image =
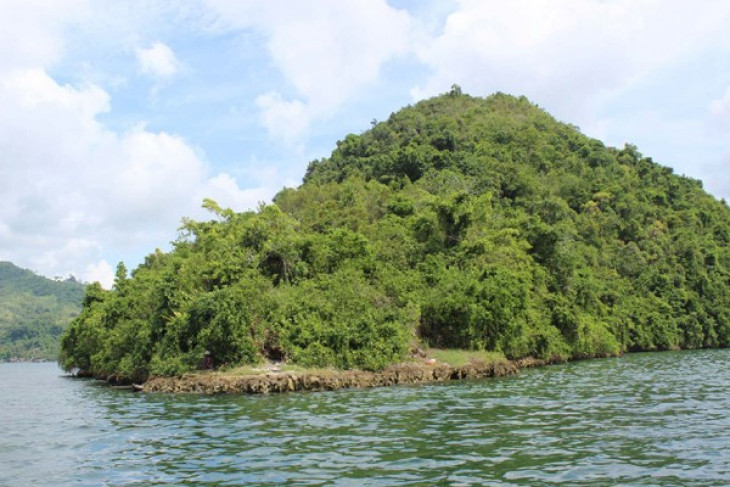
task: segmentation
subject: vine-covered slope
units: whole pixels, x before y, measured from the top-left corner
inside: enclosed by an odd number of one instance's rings
[[[611,148],[556,120],[526,99],[500,94],[478,99],[455,91],[403,109],[359,135],[347,135],[328,158],[310,163],[301,188],[284,190],[256,212],[237,213],[206,201],[215,218],[206,222],[186,221],[171,253],[153,252],[128,278],[122,266],[112,292],[91,285],[81,313],[63,339],[63,366],[137,381],[151,374],[173,374],[199,366],[205,350],[211,351],[217,364],[251,363],[265,358],[282,359],[308,366],[377,369],[404,359],[412,348],[423,345],[500,351],[510,357],[573,358],[616,354],[624,351],[727,346],[730,342],[730,209],[703,191],[700,182],[683,177],[641,155],[635,147]]]

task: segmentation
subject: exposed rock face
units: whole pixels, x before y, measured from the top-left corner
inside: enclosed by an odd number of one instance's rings
[[[140,389],[145,392],[218,394],[222,393],[237,394],[262,394],[301,391],[324,391],[348,388],[364,388],[446,381],[460,379],[471,379],[512,375],[517,373],[520,368],[546,365],[546,361],[530,359],[516,362],[506,360],[487,363],[473,362],[461,367],[453,367],[446,364],[403,364],[391,367],[381,372],[347,371],[328,371],[324,373],[303,372],[299,373],[287,372],[240,376],[228,376],[220,374],[189,374],[178,377],[155,377],[147,381]]]

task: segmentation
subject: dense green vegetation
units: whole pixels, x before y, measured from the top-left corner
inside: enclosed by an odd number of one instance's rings
[[[60,337],[67,324],[81,311],[81,305],[84,295],[84,285],[72,278],[62,281],[50,280],[18,267],[8,262],[0,262],[0,360],[15,358],[24,359],[55,359],[58,353]]]
[[[499,94],[484,99],[463,95],[456,87],[451,93],[404,108],[360,135],[347,135],[328,158],[310,163],[301,188],[282,190],[270,205],[262,205],[256,212],[236,213],[207,200],[204,205],[215,215],[213,221],[185,221],[171,253],[154,252],[129,276],[121,265],[112,292],[90,285],[82,312],[63,337],[62,365],[138,381],[151,374],[175,374],[198,366],[207,348],[219,365],[253,363],[264,358],[282,359],[305,366],[377,369],[405,358],[414,345],[496,351],[511,357],[572,358],[613,355],[626,351],[729,346],[730,342],[730,209],[703,191],[700,181],[678,176],[638,152],[636,147],[612,148],[555,119],[525,99]]]

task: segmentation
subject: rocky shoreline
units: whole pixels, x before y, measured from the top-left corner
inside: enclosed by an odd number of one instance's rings
[[[463,366],[453,366],[443,363],[406,363],[393,366],[379,372],[369,372],[353,370],[347,371],[334,370],[311,372],[271,372],[253,375],[227,375],[223,373],[194,373],[176,377],[154,377],[134,389],[144,392],[158,393],[233,394],[261,394],[303,391],[329,391],[348,388],[366,388],[439,382],[454,380],[499,377],[517,374],[520,369],[548,365],[551,361],[527,358],[513,361],[507,359],[490,362],[475,361]]]

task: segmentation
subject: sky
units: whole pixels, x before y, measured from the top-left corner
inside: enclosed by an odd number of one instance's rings
[[[681,174],[701,180],[715,197],[730,199],[730,2],[723,0],[317,0],[53,0],[0,0],[0,258],[52,278],[75,278],[110,286],[119,261],[132,270],[156,249],[169,250],[183,218],[209,219],[201,204],[205,197],[238,211],[254,209],[285,187],[297,187],[309,162],[327,156],[348,133],[360,133],[402,107],[445,92],[457,83],[464,93],[482,97],[498,91],[525,96],[557,118],[614,147],[634,143],[643,154]]]

